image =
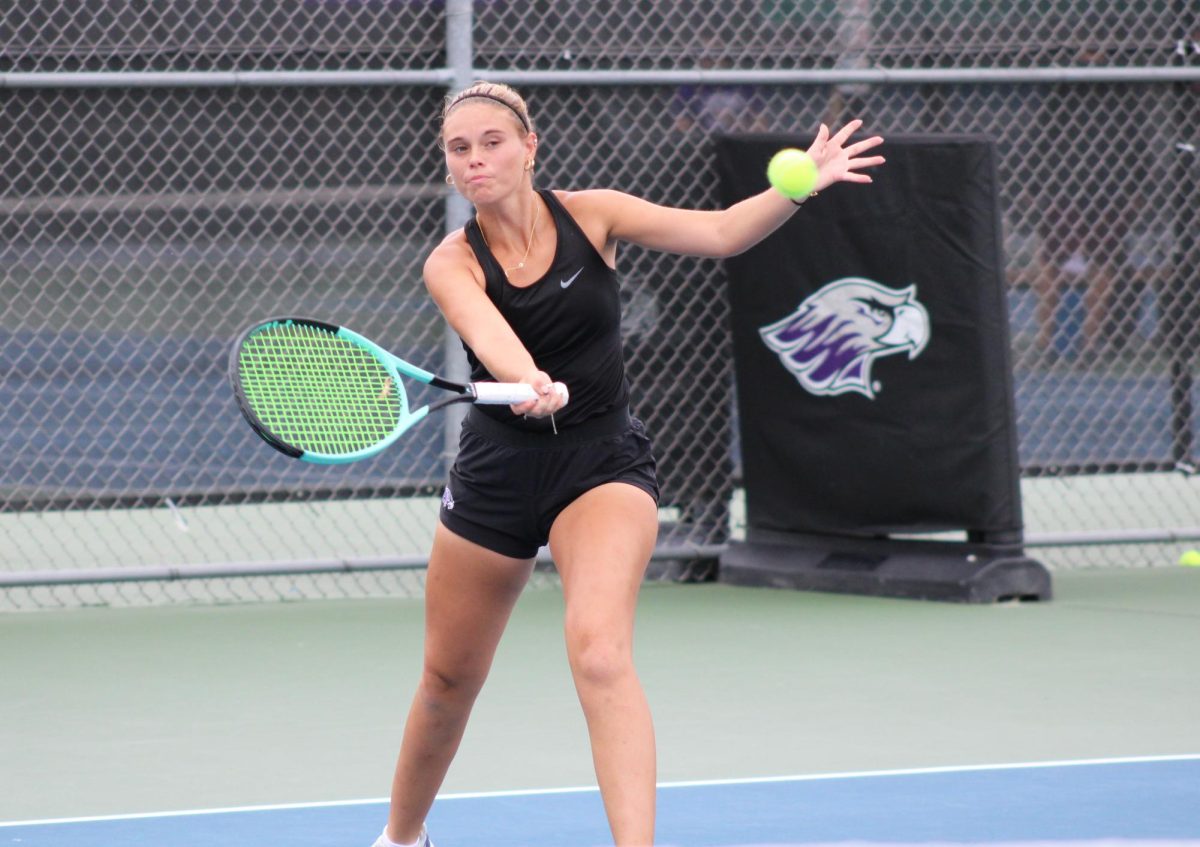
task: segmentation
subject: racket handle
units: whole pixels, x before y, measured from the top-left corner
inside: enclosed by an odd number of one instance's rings
[[[525,383],[512,383],[478,382],[472,384],[476,403],[492,405],[509,405],[522,403],[537,399],[537,395],[532,386]],[[569,398],[569,393],[565,385],[561,383],[554,383],[554,388],[562,398],[564,406]]]

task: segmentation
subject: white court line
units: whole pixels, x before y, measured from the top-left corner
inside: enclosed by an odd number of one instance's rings
[[[1160,763],[1200,760],[1200,753],[1190,754],[991,764],[827,773],[798,775],[663,782],[656,784],[659,789],[780,783],[976,772],[1147,763]],[[115,821],[257,812],[347,807],[388,803],[388,798],[264,805],[80,817],[0,822],[0,828],[8,827]],[[438,795],[437,800],[483,799],[599,792],[596,786],[569,787],[450,793]]]

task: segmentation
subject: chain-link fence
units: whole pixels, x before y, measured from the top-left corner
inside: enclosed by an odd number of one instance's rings
[[[5,606],[371,594],[414,590],[429,540],[449,450],[435,423],[374,461],[343,468],[311,467],[274,455],[243,426],[225,381],[227,345],[250,318],[298,312],[342,323],[435,370],[443,366],[445,324],[423,291],[419,265],[452,218],[435,120],[447,88],[470,80],[450,68],[446,21],[463,12],[457,3],[308,1],[290,5],[109,2],[78,8],[32,1],[0,12],[0,416],[0,572]],[[705,4],[476,1],[466,46],[477,75],[522,82],[540,127],[539,184],[564,188],[611,186],[669,204],[716,207],[709,141],[715,132],[811,132],[818,122],[864,117],[878,133],[982,133],[999,148],[1027,524],[1035,541],[1156,541],[1156,545],[1045,548],[1049,564],[1152,563],[1173,558],[1170,538],[1200,537],[1200,484],[1189,472],[1196,459],[1197,190],[1200,105],[1196,12],[1185,3],[770,0]],[[737,529],[739,499],[724,281],[719,263],[628,249],[622,257],[626,341],[637,410],[654,436],[664,480],[662,556],[676,558],[714,549]],[[111,581],[82,587],[77,580],[100,572]],[[1024,74],[968,79],[975,70]],[[149,581],[203,572],[206,579]]]

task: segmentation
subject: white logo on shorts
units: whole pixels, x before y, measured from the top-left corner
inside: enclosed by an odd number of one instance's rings
[[[455,502],[450,488],[447,486],[444,490],[441,502],[442,507],[448,510],[454,510]]]

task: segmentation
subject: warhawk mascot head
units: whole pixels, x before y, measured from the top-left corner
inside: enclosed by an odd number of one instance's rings
[[[865,278],[849,277],[828,284],[804,300],[792,315],[758,330],[766,345],[777,354],[784,365],[809,392],[818,395],[834,395],[854,391],[873,399],[878,388],[871,380],[871,363],[879,357],[907,351],[910,361],[923,350],[929,339],[929,318],[925,307],[916,300],[916,286],[900,290],[888,288]]]

